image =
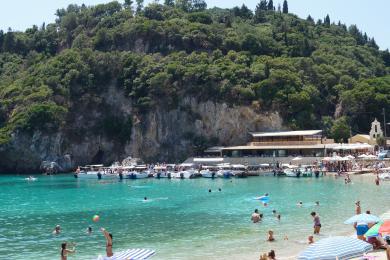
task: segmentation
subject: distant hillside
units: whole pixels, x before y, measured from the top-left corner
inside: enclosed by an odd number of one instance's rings
[[[279,9],[269,2],[262,0],[253,12],[243,5],[232,9],[208,8],[203,0],[166,0],[164,4],[136,5],[127,0],[124,4],[113,2],[90,7],[73,5],[58,10],[55,23],[32,27],[24,32],[0,31],[0,171],[23,170],[38,167],[42,160],[56,161],[67,169],[81,163],[96,161],[110,162],[119,159],[126,154],[143,157],[147,160],[179,160],[198,152],[208,145],[220,144],[227,145],[245,141],[246,131],[269,130],[281,128],[300,129],[323,129],[328,136],[339,140],[347,138],[350,132],[366,132],[372,119],[382,117],[382,108],[390,109],[390,55],[388,51],[380,51],[374,40],[354,26],[331,23],[329,16],[315,22],[310,16],[304,20],[290,13],[286,5]],[[212,119],[219,112],[218,118]]]

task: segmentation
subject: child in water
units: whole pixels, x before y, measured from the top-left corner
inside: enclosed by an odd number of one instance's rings
[[[271,242],[275,241],[275,238],[273,236],[273,232],[274,231],[270,230],[268,232],[268,237],[267,241]]]

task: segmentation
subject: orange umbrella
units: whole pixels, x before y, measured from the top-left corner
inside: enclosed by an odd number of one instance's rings
[[[388,220],[384,221],[384,222],[379,229],[379,233],[383,235],[384,234],[390,234],[390,220]]]

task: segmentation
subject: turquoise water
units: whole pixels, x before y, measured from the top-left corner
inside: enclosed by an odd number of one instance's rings
[[[129,248],[148,248],[158,251],[154,259],[258,259],[259,253],[275,248],[277,255],[289,256],[295,254],[305,247],[304,242],[312,230],[312,219],[309,212],[315,211],[320,214],[323,227],[321,237],[339,234],[350,234],[352,230],[351,226],[344,225],[343,221],[354,214],[354,200],[361,200],[363,210],[370,209],[373,214],[379,215],[387,211],[390,205],[390,185],[386,183],[378,187],[365,177],[353,177],[353,185],[345,185],[342,179],[336,180],[332,177],[300,179],[290,178],[258,177],[228,180],[220,179],[171,180],[161,179],[115,181],[76,180],[71,176],[38,176],[38,180],[34,182],[25,181],[23,176],[0,176],[0,259],[59,259],[59,246],[62,241],[72,241],[77,243],[77,253],[69,259],[94,259],[105,251],[105,240],[97,228],[104,227],[114,234],[114,251]],[[266,216],[262,224],[252,224],[249,217],[256,207]],[[270,193],[270,206],[264,207],[251,198],[262,195],[266,192]],[[277,241],[273,243],[265,242],[268,229],[274,230]],[[57,236],[50,234],[56,224],[60,224],[63,230],[61,234]],[[272,215],[273,208],[282,215],[280,223]],[[89,224],[95,229],[92,235],[87,235],[85,231]],[[101,215],[98,223],[91,222],[94,214]],[[303,201],[304,205],[301,209],[295,205],[299,201]],[[320,208],[313,205],[316,200],[320,201]],[[143,202],[144,196],[148,197],[148,202]],[[289,241],[282,240],[287,234]]]

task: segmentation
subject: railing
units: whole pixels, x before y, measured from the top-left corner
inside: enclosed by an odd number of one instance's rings
[[[280,146],[299,145],[312,145],[321,144],[321,140],[317,140],[315,141],[288,141],[280,142],[282,141],[274,142],[252,142],[248,143],[248,146]]]

